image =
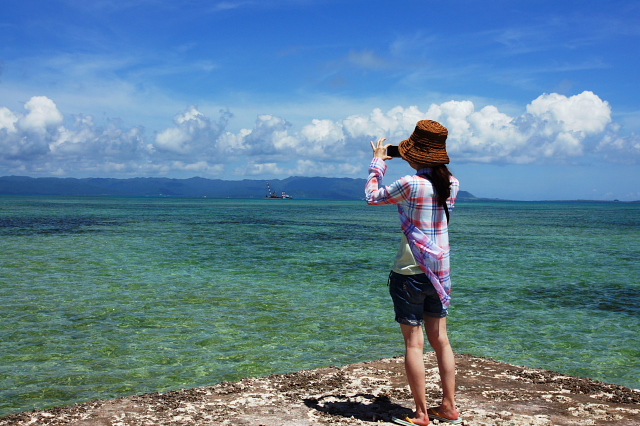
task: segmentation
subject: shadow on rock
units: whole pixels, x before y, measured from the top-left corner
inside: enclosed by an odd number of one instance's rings
[[[388,395],[357,394],[352,396],[340,395],[328,395],[318,398],[309,398],[304,400],[305,405],[310,408],[331,416],[340,416],[348,418],[354,418],[365,421],[376,421],[381,420],[390,422],[393,416],[403,418],[412,414],[411,410],[392,402]]]

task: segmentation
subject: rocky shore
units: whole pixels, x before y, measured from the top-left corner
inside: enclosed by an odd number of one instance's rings
[[[14,414],[0,418],[0,426],[56,426],[60,425],[95,426],[202,426],[207,425],[236,426],[389,425],[392,416],[403,417],[411,413],[413,401],[405,381],[402,356],[340,367],[325,368],[217,384],[212,386],[163,393],[156,393],[96,401],[64,407]],[[640,426],[640,391],[624,387],[547,371],[531,369],[466,355],[456,355],[458,367],[458,404],[466,424],[470,426],[502,426],[595,425]],[[428,379],[427,388],[433,405],[437,405],[440,399],[437,370],[433,352],[425,355]]]

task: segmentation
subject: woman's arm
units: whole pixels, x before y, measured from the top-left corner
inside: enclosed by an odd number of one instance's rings
[[[369,174],[365,189],[365,198],[368,204],[399,204],[408,198],[411,191],[410,186],[404,177],[388,186],[382,185],[382,181],[388,167],[385,161],[393,158],[388,156],[386,152],[390,144],[384,144],[385,138],[380,138],[377,143],[371,142],[374,157],[369,167]]]

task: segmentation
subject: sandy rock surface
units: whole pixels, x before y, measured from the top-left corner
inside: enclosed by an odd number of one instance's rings
[[[391,425],[391,416],[402,417],[410,414],[413,403],[404,375],[403,357],[257,378],[249,378],[236,382],[224,382],[213,386],[163,393],[147,394],[11,415],[0,418],[0,426],[36,425],[41,426],[74,425],[99,426],[199,426],[203,425],[242,426]],[[466,355],[456,355],[458,371],[458,405],[467,426],[504,426],[593,425],[640,426],[640,391],[587,379],[568,376],[543,370],[535,370]],[[438,405],[440,397],[437,370],[433,352],[425,355],[427,368],[427,391],[433,405]]]

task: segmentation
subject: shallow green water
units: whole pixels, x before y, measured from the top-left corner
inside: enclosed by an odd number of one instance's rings
[[[393,206],[367,206],[364,202],[262,200],[23,197],[0,197],[0,287],[3,303],[0,312],[0,414],[102,398],[212,384],[224,380],[375,359],[400,354],[403,348],[386,289],[386,279],[399,237],[397,214]],[[454,290],[449,329],[455,350],[640,388],[640,204],[506,203],[460,203],[452,217]]]

